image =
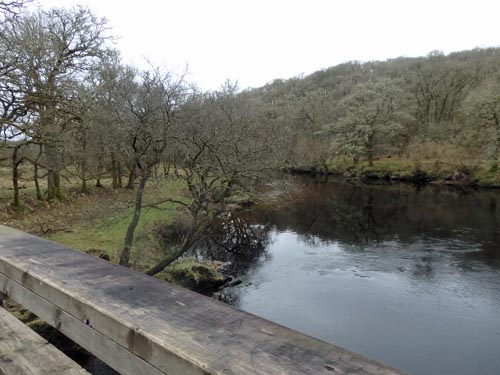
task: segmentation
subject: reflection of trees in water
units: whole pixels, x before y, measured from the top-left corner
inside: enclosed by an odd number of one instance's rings
[[[500,269],[500,193],[493,191],[476,191],[462,188],[426,187],[417,188],[407,184],[385,185],[371,185],[335,180],[317,182],[312,179],[297,179],[300,188],[287,195],[288,199],[281,201],[279,205],[260,204],[248,214],[248,220],[257,223],[269,223],[276,226],[279,231],[292,230],[306,243],[312,246],[322,242],[336,242],[349,245],[344,247],[345,251],[356,252],[363,251],[367,245],[375,246],[384,242],[394,240],[402,244],[411,244],[423,237],[477,244],[482,251],[464,252],[453,253],[453,260],[466,262],[470,259],[479,260],[496,269]],[[432,276],[432,259],[416,257],[413,274],[424,277]]]
[[[496,272],[500,270],[500,196],[497,192],[477,192],[468,190],[427,187],[415,188],[409,185],[395,185],[391,186],[369,185],[336,180],[324,182],[297,179],[298,188],[286,193],[281,200],[261,203],[251,209],[238,213],[234,218],[237,225],[242,218],[243,229],[229,230],[226,224],[222,226],[218,237],[229,243],[234,242],[227,233],[239,233],[238,238],[243,238],[249,228],[262,228],[264,241],[257,243],[265,247],[269,240],[269,229],[274,228],[279,232],[290,231],[296,233],[300,241],[311,247],[320,246],[330,242],[336,242],[343,250],[341,258],[332,257],[331,262],[324,265],[325,269],[348,265],[359,271],[376,271],[400,274],[416,282],[420,286],[422,282],[433,284],[445,273],[456,273],[473,272],[482,280],[481,271],[492,270]],[[240,296],[246,288],[227,288],[217,296],[221,300],[238,307]],[[246,254],[251,258],[238,272],[240,276],[251,267],[255,267],[261,254],[266,254],[264,248],[248,246],[253,250]],[[224,254],[232,254],[224,246],[216,247],[213,258],[234,261],[217,252],[224,248]],[[236,246],[236,253],[241,253],[245,247]]]
[[[311,234],[303,234],[297,236],[299,241],[310,247],[315,247],[319,246],[325,242],[319,237],[315,235]]]
[[[266,249],[269,242],[269,227],[264,225],[258,224],[252,225],[243,218],[231,213],[227,213],[219,218],[211,227],[204,240],[196,250],[197,255],[205,259],[227,262],[231,263],[226,269],[231,275],[236,276],[242,275],[256,263],[262,256],[266,256]]]
[[[398,197],[393,197],[387,202],[380,202],[376,190],[366,188],[358,184],[352,184],[348,183],[336,184],[322,182],[320,183],[306,183],[277,208],[262,206],[255,209],[252,214],[257,223],[269,221],[276,225],[279,230],[291,229],[301,236],[304,241],[314,243],[319,237],[322,241],[337,240],[351,244],[363,244],[381,239],[383,235],[391,232],[391,223],[398,212],[403,211],[407,208]]]
[[[393,198],[388,203],[380,202],[376,193],[373,189],[365,189],[357,185],[350,185],[345,186],[333,196],[329,200],[330,208],[330,220],[335,225],[337,237],[339,233],[344,242],[361,245],[376,242],[383,240],[384,235],[391,233],[393,220],[399,212],[405,210],[406,206],[400,204],[399,196]]]

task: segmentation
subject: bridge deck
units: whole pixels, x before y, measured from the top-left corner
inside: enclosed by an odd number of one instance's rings
[[[384,365],[200,295],[153,278],[4,226],[0,226],[0,293],[4,292],[121,373],[126,375],[147,374],[191,375],[198,374],[244,375],[273,374],[302,375],[362,374],[369,375],[401,373]]]
[[[89,373],[82,368],[17,319],[4,309],[0,307],[0,374],[11,375],[89,375]]]

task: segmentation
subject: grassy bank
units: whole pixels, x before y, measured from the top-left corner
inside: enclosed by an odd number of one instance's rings
[[[458,164],[431,160],[413,161],[396,157],[389,158],[382,158],[375,160],[371,166],[367,161],[362,161],[356,164],[342,160],[332,162],[329,168],[329,172],[349,178],[372,179],[381,179],[397,181],[428,182],[438,184],[464,185],[500,188],[500,171],[491,171],[487,165],[479,164]]]
[[[87,251],[93,249],[97,249],[109,255],[112,261],[117,261],[122,247],[126,230],[130,222],[133,212],[133,191],[120,190],[105,194],[100,194],[95,201],[84,207],[77,203],[75,208],[91,211],[91,216],[84,212],[69,225],[70,230],[64,230],[47,233],[46,238],[78,250]],[[177,206],[172,203],[155,204],[165,198],[184,199],[183,188],[178,182],[168,181],[158,183],[153,182],[146,190],[144,196],[144,206],[134,239],[132,259],[134,268],[142,269],[152,264],[154,260],[159,258],[160,250],[157,243],[150,235],[150,228],[157,222],[171,222],[177,211]],[[96,198],[94,193],[89,199]]]
[[[125,233],[133,215],[134,197],[135,191],[127,189],[110,189],[111,181],[107,179],[100,180],[105,187],[92,187],[84,195],[80,190],[79,181],[70,179],[66,181],[64,193],[67,199],[49,202],[37,200],[34,187],[27,180],[22,191],[22,208],[13,208],[10,204],[12,193],[7,169],[0,169],[0,219],[1,223],[93,255],[108,258],[113,262],[118,263],[120,252],[123,246]],[[133,242],[131,267],[140,271],[150,268],[163,258],[163,250],[151,230],[157,223],[171,223],[185,215],[176,204],[168,202],[157,204],[168,199],[186,202],[189,198],[182,180],[152,178],[147,185],[143,198],[143,207]],[[225,277],[218,273],[214,264],[200,262],[192,258],[187,258],[176,261],[157,277],[193,290],[205,291],[224,283]],[[250,199],[244,193],[232,197],[233,206],[243,205]]]
[[[22,191],[22,208],[13,208],[10,204],[12,193],[7,169],[1,169],[0,174],[0,221],[4,224],[53,241],[81,251],[101,252],[109,255],[112,261],[117,261],[119,253],[122,247],[125,233],[133,212],[134,191],[126,189],[113,190],[109,187],[111,183],[106,178],[101,181],[105,187],[100,188],[92,186],[89,192],[85,194],[80,193],[78,181],[70,179],[64,183],[66,200],[49,202],[36,200],[35,188],[28,182],[24,183]],[[144,205],[133,246],[133,266],[139,269],[146,267],[160,256],[157,242],[149,236],[151,226],[156,222],[162,221],[170,222],[177,213],[177,206],[171,203],[154,204],[166,198],[187,199],[181,182],[173,180],[152,180],[147,186],[144,196]]]

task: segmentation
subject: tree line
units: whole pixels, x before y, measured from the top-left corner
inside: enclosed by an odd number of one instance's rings
[[[279,123],[281,128],[287,131],[287,140],[291,145],[287,160],[290,165],[327,165],[336,159],[345,159],[354,163],[366,159],[371,165],[375,158],[384,155],[395,155],[407,159],[417,158],[440,159],[450,162],[483,164],[495,171],[498,167],[500,156],[500,48],[485,48],[447,54],[437,51],[430,52],[426,57],[411,58],[401,57],[385,61],[349,62],[316,72],[308,76],[274,81],[260,88],[250,90],[247,94],[259,101],[269,120]]]
[[[104,176],[111,176],[112,187],[134,189],[133,215],[124,238],[124,245],[120,255],[120,264],[129,266],[132,242],[143,206],[143,195],[148,182],[153,176],[173,177],[183,182],[189,194],[189,199],[166,199],[181,206],[190,218],[189,229],[160,264],[148,272],[155,274],[196,244],[207,229],[224,209],[227,198],[262,172],[274,166],[275,151],[279,138],[274,137],[275,130],[263,120],[252,102],[239,95],[237,84],[227,81],[217,91],[203,92],[187,81],[184,72],[176,73],[150,63],[146,70],[122,63],[119,52],[111,47],[108,24],[83,6],[26,12],[4,12],[0,29],[0,113],[2,162],[12,170],[13,207],[20,207],[19,185],[21,165],[29,165],[38,200],[51,200],[64,198],[62,186],[65,176],[71,175],[80,179],[82,192],[87,192],[91,180],[99,187]]]

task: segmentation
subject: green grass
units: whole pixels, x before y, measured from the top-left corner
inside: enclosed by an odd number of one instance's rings
[[[0,219],[2,223],[45,238],[74,249],[97,255],[101,253],[107,254],[114,263],[118,262],[127,228],[132,218],[134,208],[135,190],[120,189],[112,190],[110,178],[100,179],[105,188],[98,188],[89,182],[89,192],[83,194],[80,189],[80,181],[74,177],[63,181],[64,194],[69,198],[62,201],[37,201],[34,184],[30,181],[26,180],[21,191],[22,208],[15,208],[11,206],[12,193],[9,168],[0,168]],[[190,202],[183,180],[175,179],[152,179],[147,184],[143,197],[143,207],[139,223],[136,229],[132,248],[131,267],[141,271],[148,269],[163,257],[163,250],[151,234],[151,230],[157,222],[171,223],[187,213],[177,204],[166,201],[168,199]],[[201,292],[206,292],[221,285],[228,280],[219,273],[215,264],[208,262],[201,262],[193,258],[182,258],[172,264],[157,277],[162,279]],[[19,318],[30,323],[37,330],[46,333],[47,327],[34,318],[29,312],[22,310],[17,313]],[[231,202],[235,205],[244,205],[250,201],[249,195],[241,193],[233,195]],[[28,168],[22,172],[27,176],[31,176],[32,172]]]
[[[410,173],[418,168],[428,172],[439,170],[452,170],[454,166],[453,164],[431,160],[425,160],[417,161],[396,157],[392,157],[390,158],[380,158],[373,161],[373,167],[369,165],[368,161],[364,160],[354,164],[350,161],[344,160],[337,160],[331,163],[331,169],[337,171],[344,171],[350,167],[353,167],[362,172],[369,171],[378,172],[376,171]]]
[[[386,158],[380,159],[374,161],[374,166],[382,166],[395,169],[406,168],[409,166],[409,161],[397,158]],[[351,166],[364,167],[369,167],[367,160],[360,161],[355,165],[351,160],[345,159],[338,159],[331,162],[331,168],[336,169],[343,169],[347,168]]]
[[[351,161],[341,160],[334,161],[331,165],[331,170],[341,172],[346,170],[350,168],[354,168],[361,172],[375,172],[379,171],[388,172],[410,172],[415,168],[415,164],[410,161],[398,158],[386,158],[380,159],[374,161],[373,166],[369,165],[368,161],[361,161],[354,165]]]
[[[19,176],[20,200],[29,205],[33,204],[36,199],[36,190],[34,182],[32,178],[33,173],[33,169],[31,166],[23,164],[19,169],[20,177]],[[10,203],[13,197],[12,178],[12,168],[0,167],[0,204],[6,204]],[[80,180],[76,177],[66,172],[62,172],[62,182],[64,190],[74,192],[79,190],[81,186]],[[46,179],[40,177],[39,182],[41,193],[45,194],[47,186]],[[42,170],[38,172],[41,174],[47,173]],[[92,181],[88,181],[88,185],[92,185]]]
[[[18,208],[11,205],[13,193],[11,185],[11,169],[0,166],[0,223],[43,237],[72,248],[83,251],[97,249],[109,255],[113,261],[117,261],[123,244],[125,234],[132,217],[135,191],[125,189],[111,190],[111,178],[100,179],[105,188],[97,188],[92,181],[87,182],[90,190],[86,195],[80,191],[81,183],[78,178],[69,174],[62,179],[63,191],[67,198],[63,201],[37,201],[34,183],[30,179],[33,172],[29,166],[22,166],[20,185],[22,207]],[[187,200],[182,181],[162,178],[157,180],[153,178],[148,182],[143,199],[144,206],[136,232],[132,252],[133,265],[142,268],[143,262],[147,264],[160,256],[158,246],[149,234],[153,223],[160,221],[171,221],[178,211],[177,205],[173,203],[154,204],[168,198],[179,200]],[[42,192],[46,189],[45,179],[40,179]]]
[[[500,187],[500,170],[493,171],[489,169],[483,169],[475,174],[475,176],[477,180],[477,184],[478,186],[489,187]]]
[[[58,232],[48,235],[47,238],[53,241],[78,250],[98,249],[110,255],[111,259],[116,261],[119,256],[119,252],[123,246],[124,237],[131,218],[132,208],[128,208],[114,216],[103,219],[93,220],[83,224],[81,223],[71,226],[71,232]],[[159,205],[161,209],[144,208],[141,215],[140,221],[136,230],[133,246],[133,259],[142,258],[153,250],[157,252],[156,244],[148,234],[151,227],[156,221],[169,221],[172,217],[172,213],[176,211],[172,204]]]
[[[500,187],[500,170],[492,171],[489,169],[488,165],[479,163],[453,163],[435,160],[424,160],[414,161],[397,157],[375,159],[372,167],[367,161],[361,161],[356,164],[346,160],[337,160],[331,163],[331,171],[342,174],[353,174],[357,176],[367,173],[378,175],[381,179],[387,176],[396,176],[402,179],[412,175],[417,169],[425,172],[433,181],[440,182],[444,182],[448,177],[458,173],[464,173],[470,174],[469,183],[481,186],[494,187]]]
[[[124,239],[127,228],[132,218],[133,210],[133,192],[125,192],[125,194],[118,195],[116,205],[107,208],[103,207],[97,208],[101,214],[90,219],[82,217],[69,226],[69,231],[59,231],[45,236],[50,240],[78,250],[98,249],[110,255],[112,260],[117,261]],[[157,258],[159,250],[155,241],[149,235],[151,227],[158,221],[170,222],[176,214],[178,208],[176,204],[168,202],[155,205],[155,203],[167,198],[184,199],[182,186],[180,181],[170,181],[158,182],[152,181],[144,194],[144,206],[142,210],[140,220],[135,233],[132,254],[133,264],[142,269],[144,263],[149,264],[151,258]],[[154,207],[147,207],[154,204]]]

